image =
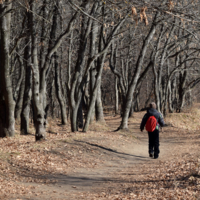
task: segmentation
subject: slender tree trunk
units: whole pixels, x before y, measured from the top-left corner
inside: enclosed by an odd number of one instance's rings
[[[25,76],[25,87],[23,101],[23,105],[21,115],[21,134],[25,135],[29,134],[29,123],[30,109],[32,94],[32,89],[31,91],[32,83],[32,79],[31,62],[31,48],[30,43],[29,43],[26,48],[25,53],[25,58],[27,61],[27,63],[25,63],[25,69],[26,67]],[[29,37],[28,40],[29,42]]]
[[[97,52],[97,47],[96,43],[98,30],[99,29],[98,27],[98,23],[95,21],[93,21],[92,28],[91,36],[90,51],[90,56],[93,57]],[[94,62],[90,70],[90,97],[92,96],[93,90],[94,88],[97,71],[96,66],[97,68],[97,66],[96,62]],[[95,115],[95,106],[92,112],[90,120],[91,120],[90,122],[94,121]]]
[[[18,96],[18,97],[15,108],[15,119],[19,121],[21,116],[22,108],[23,104],[23,100],[25,85],[25,81],[24,78],[21,84],[20,91],[20,92]]]
[[[25,86],[23,99],[23,103],[21,115],[21,128],[20,126],[21,133],[22,135],[26,135],[29,134],[29,122],[30,110],[32,95],[32,79],[31,62],[32,64],[31,55],[31,35],[30,30],[29,28],[27,32],[26,45],[27,43],[24,53],[24,58],[25,76]],[[31,27],[31,13],[29,12],[26,13],[28,22],[28,27]]]
[[[155,62],[153,67],[154,75],[154,88],[155,98],[157,109],[160,113],[160,106],[161,102],[160,101],[159,90],[158,77],[155,67]]]
[[[95,108],[96,112],[96,121],[103,122],[104,122],[104,118],[103,109],[101,97],[101,76],[99,82],[100,82],[98,86],[96,100],[96,105],[95,103],[96,110]]]
[[[40,57],[39,62],[39,66],[43,67],[45,63],[45,52],[44,54],[46,46],[47,45],[44,45],[48,43],[48,39],[50,38],[46,37],[46,28],[48,25],[46,21],[46,20],[48,17],[48,6],[46,6],[50,3],[49,0],[43,0],[43,3],[41,11],[42,11],[42,16],[41,20],[42,18],[41,27],[41,37],[40,42],[41,46],[39,54],[41,55],[39,55]]]
[[[118,79],[119,78],[115,77],[115,114],[118,114],[119,112],[119,97],[118,84]]]
[[[55,55],[55,60],[54,58],[55,64],[55,79],[56,93],[58,101],[60,105],[61,111],[61,116],[62,124],[65,125],[67,124],[67,119],[66,108],[66,104],[63,97],[62,92],[61,82],[60,77],[61,76],[60,71],[61,70],[58,63],[58,56]]]
[[[154,59],[153,66],[154,82],[154,92],[155,98],[157,109],[160,113],[160,107],[161,103],[160,100],[160,94],[159,90],[160,86],[159,81],[159,75],[161,75],[160,69],[160,65],[158,68],[158,72],[157,73],[156,64],[159,53],[159,50],[162,37],[164,30],[164,25],[161,25],[160,33],[158,39],[157,43],[156,52],[154,56],[153,54],[153,61]]]
[[[167,78],[164,90],[165,90],[164,101],[164,106],[163,115],[166,116],[167,112],[167,107],[168,109],[169,100],[168,102],[169,98],[168,99],[169,95],[170,90],[169,92],[170,80],[170,79],[169,75],[170,77],[169,68],[170,64],[168,59],[167,61]]]
[[[77,119],[77,128],[81,128],[82,130],[83,126],[83,95],[82,97],[78,108]]]
[[[129,114],[129,118],[132,117],[133,117],[135,106],[136,101],[134,100],[133,99],[131,106]]]
[[[15,119],[19,121],[20,120],[21,112],[22,112],[23,100],[25,85],[25,76],[23,63],[21,59],[19,59],[20,61],[21,69],[21,73],[20,82],[21,82],[19,90],[19,94],[16,96],[19,96],[15,99],[17,99],[15,109]]]
[[[190,89],[189,92],[189,106],[191,107],[193,103],[192,95],[192,91]]]
[[[170,81],[168,90],[169,90],[168,100],[169,108],[169,112],[172,113],[173,113],[172,99],[172,92],[171,85],[171,81]]]
[[[18,82],[17,80],[17,84],[14,92],[14,100],[17,102],[18,97],[20,92],[22,83],[24,78],[24,68],[23,63],[21,58],[18,58],[19,63],[20,67],[20,76]]]
[[[72,47],[73,39],[72,41],[73,36],[73,32],[72,30],[70,37],[71,38],[70,40],[69,47],[68,56],[68,60],[67,75],[67,93],[68,101],[70,104],[70,98],[71,82],[71,71],[72,55]],[[70,114],[71,110],[70,112],[71,108],[70,110],[71,105],[68,105],[68,120],[70,115],[72,114]]]
[[[90,71],[90,100],[94,89],[95,81],[96,78],[95,77],[97,73],[96,68],[94,67],[96,67],[94,63],[93,66]],[[94,108],[91,115],[91,118],[90,121],[91,119],[90,123],[94,121],[95,117],[95,106]]]
[[[77,127],[78,124],[77,119],[78,111],[78,107],[76,106],[72,106],[71,109],[71,131],[74,132],[78,131],[78,125]]]
[[[185,104],[185,98],[186,94],[185,90],[183,90],[180,100],[180,109],[179,107],[180,111],[181,112]]]

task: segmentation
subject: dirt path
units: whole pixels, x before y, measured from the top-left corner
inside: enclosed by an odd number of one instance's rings
[[[83,154],[84,158],[94,156],[94,168],[85,168],[74,166],[74,171],[67,175],[60,174],[44,176],[39,178],[50,179],[56,182],[52,184],[41,184],[31,183],[24,183],[28,186],[35,186],[35,196],[16,196],[12,199],[78,199],[89,199],[86,195],[88,193],[101,193],[105,191],[115,189],[133,180],[138,178],[140,169],[144,166],[149,166],[153,168],[155,165],[174,158],[178,155],[188,154],[188,147],[192,141],[189,141],[180,135],[176,135],[177,130],[173,128],[166,128],[160,135],[160,151],[161,151],[159,159],[155,160],[148,157],[148,140],[146,132],[139,132],[139,121],[144,113],[137,113],[134,118],[130,119],[129,125],[131,132],[113,132],[118,126],[120,121],[120,117],[107,117],[107,124],[109,128],[109,131],[100,132],[92,136],[74,139],[66,144],[80,147],[87,148],[91,151]],[[124,176],[127,178],[120,178]]]

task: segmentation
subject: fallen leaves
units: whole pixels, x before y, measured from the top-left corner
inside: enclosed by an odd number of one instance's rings
[[[161,161],[157,164],[149,163],[146,165],[140,166],[139,171],[137,171],[137,176],[128,177],[119,173],[117,178],[126,183],[117,188],[117,184],[112,184],[109,186],[115,189],[105,191],[104,193],[94,194],[87,193],[89,199],[93,199],[94,197],[100,199],[156,199],[198,199],[200,190],[200,175],[199,164],[198,156],[191,153],[184,156],[171,159],[168,161]],[[130,174],[136,174],[134,170],[129,168],[124,170],[124,173],[126,170]],[[129,178],[129,184],[127,178]]]
[[[100,186],[99,191],[81,192],[72,194],[72,199],[78,196],[89,199],[178,199],[194,199],[199,196],[200,186],[200,174],[199,170],[200,162],[200,155],[196,152],[199,147],[199,133],[178,132],[172,132],[170,128],[165,130],[165,138],[184,135],[186,141],[190,140],[190,144],[194,140],[196,144],[190,145],[186,145],[180,144],[173,150],[170,158],[166,158],[165,161],[158,160],[132,166],[127,168],[126,162],[123,162],[120,157],[115,156],[115,150],[121,152],[128,145],[139,142],[131,135],[132,133],[123,132],[116,133],[91,131],[87,134],[77,133],[73,134],[61,127],[51,126],[55,128],[49,136],[47,141],[40,143],[36,143],[33,135],[0,139],[0,186],[1,194],[0,199],[4,199],[12,197],[19,198],[15,195],[22,196],[37,196],[46,195],[42,188],[58,184],[57,175],[66,176],[84,168],[90,174],[92,169],[105,170],[112,169],[107,174],[110,181],[106,181]],[[52,187],[49,191],[52,196],[60,195],[59,191]],[[113,162],[120,163],[120,170],[116,170]],[[78,192],[80,188],[73,184],[70,188]],[[134,120],[139,118],[134,118],[132,123],[137,123]],[[111,162],[108,166],[107,160]],[[179,140],[175,139],[178,145]],[[60,134],[53,134],[59,132]]]

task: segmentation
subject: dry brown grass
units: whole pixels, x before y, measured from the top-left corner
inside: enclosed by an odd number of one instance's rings
[[[166,122],[171,124],[175,127],[187,130],[200,130],[200,120],[199,122],[200,116],[200,104],[196,104],[191,108],[186,110],[181,113],[176,113],[168,114],[165,120],[166,120]]]
[[[89,131],[97,131],[95,132],[104,131],[108,131],[109,129],[109,128],[106,123],[107,122],[103,121],[101,122],[95,122],[91,123],[89,127]]]

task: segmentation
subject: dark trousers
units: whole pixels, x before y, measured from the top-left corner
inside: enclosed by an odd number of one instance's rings
[[[159,147],[159,130],[155,129],[157,130],[155,130],[152,132],[148,132],[149,140],[149,153],[154,153],[154,157],[155,157],[157,158],[160,152]]]

